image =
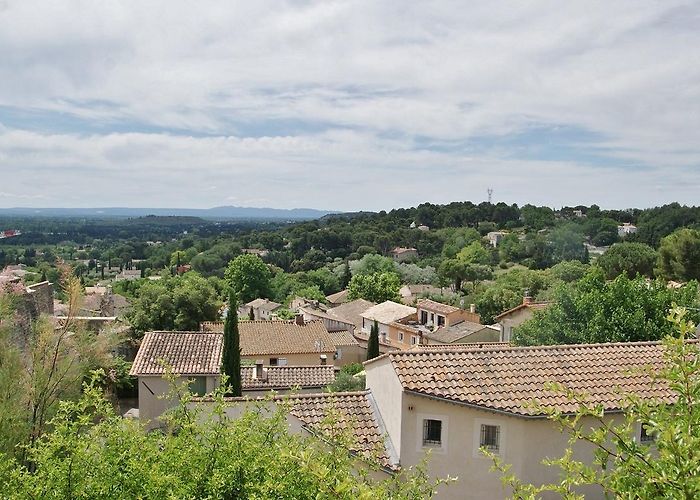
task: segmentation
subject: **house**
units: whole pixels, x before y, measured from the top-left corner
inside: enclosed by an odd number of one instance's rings
[[[293,321],[273,320],[240,321],[238,325],[240,340],[241,358],[253,362],[262,358],[267,366],[289,366],[333,365],[336,348],[333,338],[326,329],[322,321],[304,321],[303,317],[299,316]],[[204,322],[199,325],[202,332],[211,332],[222,333],[224,328],[224,322]]]
[[[428,348],[388,353],[365,363],[367,387],[370,392],[387,435],[386,444],[402,467],[416,466],[430,450],[427,472],[431,477],[458,477],[457,482],[441,490],[437,499],[504,498],[509,496],[497,473],[491,471],[492,461],[481,453],[480,448],[485,447],[500,457],[522,481],[537,484],[559,481],[558,469],[541,465],[542,459],[561,457],[570,437],[531,403],[538,401],[543,408],[574,413],[578,405],[569,401],[561,392],[545,390],[545,385],[551,382],[563,384],[569,389],[588,394],[589,400],[602,405],[606,419],[621,422],[624,403],[617,389],[634,392],[644,388],[643,397],[668,397],[667,388],[654,384],[644,368],[649,365],[659,367],[663,361],[663,345],[653,342],[633,343],[528,347],[521,348],[501,346]],[[592,459],[592,448],[584,442],[574,447],[576,459]],[[603,492],[595,487],[580,490],[588,498],[604,498]],[[644,439],[639,425],[635,428],[640,440]]]
[[[620,237],[624,237],[637,232],[638,228],[634,225],[630,223],[622,223],[624,224],[618,226],[618,236]]]
[[[222,333],[185,332],[148,332],[144,337],[129,374],[138,377],[139,417],[154,427],[158,425],[157,417],[178,403],[167,395],[171,392],[171,383],[162,377],[170,370],[177,384],[187,382],[190,391],[197,396],[203,396],[214,391],[219,385],[223,338]],[[318,392],[335,380],[335,371],[333,365],[295,366],[265,366],[263,360],[259,358],[253,366],[241,366],[241,382],[244,396],[252,397],[264,395],[272,390],[281,393],[293,391],[297,393]]]
[[[220,333],[180,332],[147,332],[144,336],[130,371],[130,375],[138,377],[139,417],[145,421],[153,421],[152,426],[157,426],[155,419],[168,409],[173,407],[178,403],[175,399],[167,396],[171,391],[169,382],[162,377],[169,368],[179,383],[189,380],[189,389],[195,395],[204,395],[218,388],[223,342],[223,337]]]
[[[336,293],[325,297],[326,299],[331,306],[336,306],[349,301],[348,296],[350,290],[346,289]]]
[[[429,231],[429,226],[425,225],[420,225],[416,228],[419,230],[424,231]]]
[[[480,315],[475,312],[475,306],[472,304],[469,311],[463,310],[457,307],[427,299],[419,299],[416,304],[418,321],[421,325],[425,325],[433,328],[433,330],[444,326],[448,327],[463,321],[469,321],[475,323],[480,323]]]
[[[510,342],[512,338],[513,329],[517,327],[532,317],[533,311],[543,309],[549,306],[552,302],[535,302],[527,293],[523,298],[522,304],[504,312],[494,318],[499,325],[501,332],[501,336],[500,340],[504,342]]]
[[[403,262],[416,260],[418,257],[418,253],[416,249],[412,248],[397,247],[392,250],[389,253],[392,258],[396,262]]]
[[[114,278],[116,282],[117,281],[127,280],[131,281],[139,279],[142,277],[142,271],[138,269],[124,269]]]
[[[454,296],[456,295],[450,288],[438,287],[428,284],[408,284],[402,286],[399,291],[401,302],[407,305],[414,305],[417,299],[422,296],[429,295],[439,295]]]
[[[238,307],[238,314],[240,318],[249,318],[252,309],[254,320],[271,320],[277,317],[275,313],[278,310],[282,308],[282,304],[277,303],[266,299],[259,298]]]
[[[380,343],[383,342],[387,344],[392,345],[395,340],[390,334],[392,324],[399,321],[414,317],[416,313],[416,308],[391,301],[386,301],[368,309],[360,315],[362,319],[362,325],[361,332],[367,335],[371,334],[371,329],[376,320],[378,326]]]
[[[500,327],[491,325],[483,325],[479,323],[468,321],[462,321],[450,326],[441,327],[434,331],[430,332],[426,332],[422,334],[423,344],[430,345],[441,345],[479,343],[499,342],[500,338]]]
[[[275,397],[269,404],[287,404],[290,431],[323,436],[337,428],[348,429],[354,439],[353,452],[370,455],[376,449],[387,474],[418,465],[430,453],[426,466],[428,477],[454,477],[456,481],[440,488],[436,497],[442,500],[506,498],[512,493],[501,483],[500,474],[491,470],[493,462],[480,451],[485,448],[500,457],[522,481],[533,484],[558,483],[559,469],[542,465],[542,459],[562,457],[571,437],[547,416],[547,409],[573,414],[579,406],[565,397],[562,391],[546,389],[548,383],[558,383],[576,392],[587,394],[588,400],[603,407],[607,422],[622,423],[625,403],[618,390],[631,393],[644,389],[642,397],[669,398],[668,388],[655,384],[646,368],[663,366],[665,348],[659,342],[519,347],[489,344],[457,346],[421,346],[411,351],[395,351],[364,362],[368,390],[346,393],[306,394]],[[229,398],[225,413],[235,419],[250,403],[239,398]],[[574,458],[591,462],[594,448],[582,441],[574,446]],[[587,498],[604,498],[604,492],[595,485],[578,490]],[[639,442],[649,439],[638,423],[633,429]],[[330,415],[338,423],[330,428],[322,423]],[[583,426],[598,426],[594,420],[583,419]],[[205,398],[199,401],[205,404],[212,401]]]
[[[492,231],[487,234],[487,238],[489,242],[490,245],[495,248],[508,233],[507,233],[500,231]]]

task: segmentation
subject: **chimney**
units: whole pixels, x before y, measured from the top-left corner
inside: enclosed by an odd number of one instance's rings
[[[263,360],[259,360],[261,359],[255,361],[255,367],[254,378],[260,380],[264,379],[263,378]]]
[[[327,363],[327,355],[325,354],[321,354],[320,357],[320,364],[322,365],[326,365]]]
[[[300,326],[304,326],[305,324],[305,322],[303,314],[297,314],[295,317],[295,323]]]
[[[532,297],[531,297],[529,289],[526,289],[524,293],[523,301],[523,305],[527,305],[532,303],[533,301]]]
[[[472,313],[476,313],[476,305],[472,303],[471,305],[470,303],[470,312]]]

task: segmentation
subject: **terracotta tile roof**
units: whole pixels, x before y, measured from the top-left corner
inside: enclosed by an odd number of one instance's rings
[[[479,348],[510,347],[513,345],[508,342],[470,342],[472,343],[454,344],[419,344],[414,346],[409,349],[411,351],[428,351],[432,350],[444,352],[449,351],[467,350]]]
[[[203,332],[219,333],[223,333],[224,323],[223,321],[215,321],[217,322],[209,321],[205,322],[200,322],[200,331]]]
[[[245,304],[243,307],[247,308],[262,309],[271,312],[282,306],[281,304],[271,301],[267,299],[258,298]]]
[[[241,354],[245,356],[287,354],[323,353],[331,354],[336,352],[334,341],[326,329],[322,321],[310,321],[301,326],[292,321],[244,321],[239,323]]]
[[[409,316],[416,313],[416,308],[391,301],[386,301],[364,311],[361,315],[364,318],[384,324],[389,324]]]
[[[141,345],[130,370],[130,375],[161,375],[166,372],[162,361],[172,368],[174,373],[184,375],[203,375],[218,374],[220,369],[220,362],[223,343],[221,334],[172,332],[147,332],[142,340]]]
[[[500,319],[524,308],[530,308],[528,309],[538,310],[543,309],[547,307],[553,303],[551,302],[532,302],[528,303],[523,303],[500,314],[493,318],[497,321]]]
[[[333,340],[333,344],[337,347],[338,346],[358,346],[359,344],[353,335],[353,334],[346,330],[341,330],[339,331],[332,331],[328,333]]]
[[[625,343],[523,347],[506,347],[502,346],[474,348],[426,349],[388,353],[366,363],[368,370],[377,359],[389,358],[404,390],[426,396],[521,416],[542,416],[530,406],[535,400],[545,407],[556,408],[563,412],[573,412],[578,408],[559,393],[544,390],[545,383],[557,382],[574,391],[587,394],[589,402],[602,404],[606,411],[621,411],[620,391],[635,393],[643,397],[657,397],[670,401],[672,394],[665,386],[655,385],[643,369],[650,366],[658,369],[663,362],[663,344],[655,342]]]
[[[422,309],[439,313],[447,315],[456,312],[460,310],[459,308],[451,305],[445,304],[428,299],[419,299],[417,302],[416,307]]]
[[[383,434],[368,391],[356,392],[312,394],[297,395],[289,397],[291,405],[290,412],[312,430],[323,435],[335,432],[339,429],[350,429],[356,444],[354,451],[367,455],[378,453],[380,461],[384,466],[393,467],[385,446]],[[324,421],[329,415],[335,418],[332,426],[323,426]]]
[[[347,302],[348,298],[349,290],[346,289],[336,293],[326,296],[329,303],[334,304],[338,304]]]
[[[326,313],[330,318],[349,323],[354,324],[357,330],[362,329],[362,313],[363,313],[377,304],[363,299],[357,299],[329,309]]]
[[[241,352],[243,356],[286,354],[325,353],[334,353],[336,344],[334,338],[326,329],[322,321],[308,321],[303,325],[299,325],[292,321],[275,320],[271,321],[262,320],[250,321],[246,320],[238,323],[239,328]],[[199,329],[204,332],[223,332],[224,322],[202,322]],[[319,350],[318,340],[321,344]]]
[[[262,379],[254,378],[256,367],[252,366],[247,366],[241,367],[242,384],[243,390],[262,390],[300,388],[322,388],[332,383],[335,379],[335,371],[333,365],[316,365],[314,366],[275,366],[263,367],[264,375]]]
[[[442,327],[433,332],[425,332],[423,335],[427,338],[447,344],[450,344],[466,338],[475,333],[487,329],[493,332],[494,337],[497,341],[500,335],[500,331],[498,328],[468,321],[462,321],[462,322],[446,327]]]

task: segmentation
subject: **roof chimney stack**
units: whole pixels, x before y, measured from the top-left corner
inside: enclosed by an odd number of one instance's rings
[[[532,297],[531,297],[529,289],[524,290],[523,305],[527,305],[532,303],[533,301]]]
[[[254,378],[260,380],[264,379],[263,378],[263,360],[259,360],[261,359],[255,361],[255,367]]]
[[[295,317],[295,323],[300,326],[304,326],[305,324],[304,315],[302,314],[297,314]]]
[[[471,305],[470,303],[470,312],[472,313],[476,313],[476,305],[472,303]]]
[[[326,365],[327,363],[327,355],[325,354],[321,354],[320,357],[320,364],[322,365]]]

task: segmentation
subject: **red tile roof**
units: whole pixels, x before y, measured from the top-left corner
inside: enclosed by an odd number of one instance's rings
[[[333,365],[316,365],[312,366],[271,366],[263,367],[263,378],[254,378],[256,366],[247,366],[241,367],[242,385],[244,390],[262,390],[300,388],[322,388],[332,383],[335,379],[335,371]]]
[[[130,370],[130,375],[164,375],[166,366],[170,366],[174,374],[187,375],[214,375],[219,373],[222,348],[223,344],[222,335],[213,333],[161,332],[147,332],[142,340],[141,345]]]
[[[558,409],[563,412],[574,412],[578,406],[559,393],[545,390],[545,384],[552,382],[559,383],[574,391],[586,393],[590,403],[600,403],[606,411],[622,411],[620,391],[668,400],[673,396],[669,388],[654,383],[649,375],[642,371],[647,367],[659,368],[663,362],[663,344],[656,342],[621,343],[527,347],[483,346],[479,348],[426,349],[391,352],[365,363],[368,371],[377,360],[389,358],[404,390],[421,395],[521,416],[541,416],[542,412],[531,407],[535,400],[545,407]]]

